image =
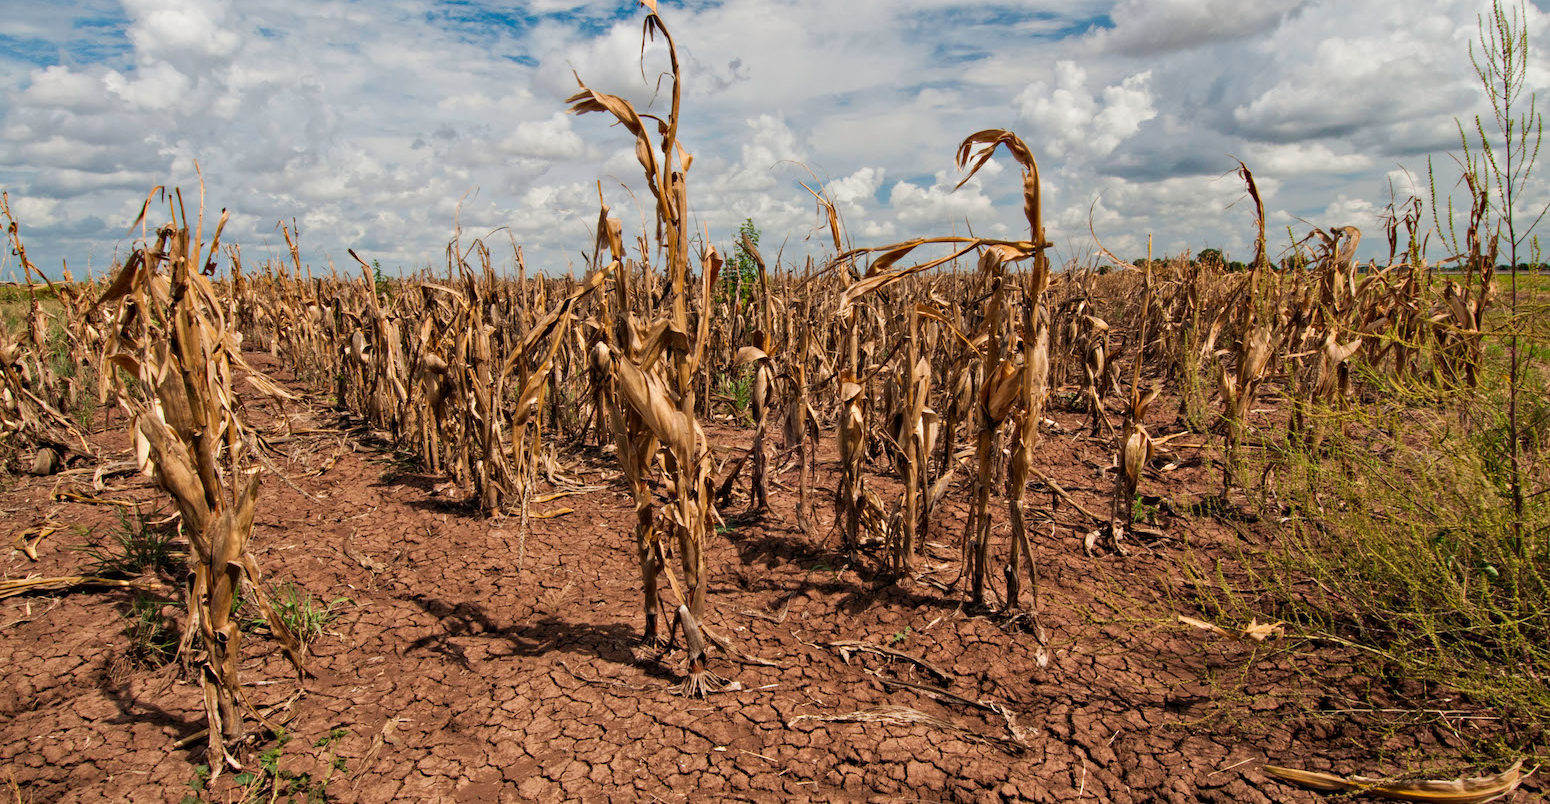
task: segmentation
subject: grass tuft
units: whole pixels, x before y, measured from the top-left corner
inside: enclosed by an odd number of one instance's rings
[[[109,578],[134,578],[150,573],[177,574],[186,562],[186,553],[175,548],[177,522],[151,523],[137,510],[118,509],[119,523],[105,543],[78,547],[90,560],[84,574]]]

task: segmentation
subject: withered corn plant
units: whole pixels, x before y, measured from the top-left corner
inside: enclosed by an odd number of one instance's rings
[[[1003,570],[1006,583],[1006,609],[1014,610],[1020,607],[1019,556],[1026,566],[1027,578],[1037,607],[1037,564],[1031,542],[1028,537],[1025,498],[1049,391],[1049,313],[1041,299],[1049,281],[1049,268],[1046,254],[1041,246],[1034,258],[1034,266],[1024,288],[1022,307],[1021,336],[1024,358],[1020,392],[1020,406],[1013,417],[1011,469],[1007,479],[1007,496],[1012,534],[1008,560]],[[1034,214],[1035,230],[1039,242],[1043,241],[1042,229],[1037,228],[1038,215]]]
[[[1464,178],[1472,201],[1462,244],[1450,226],[1443,236],[1462,263],[1459,280],[1448,279],[1430,317],[1436,353],[1435,370],[1438,384],[1472,389],[1477,387],[1484,354],[1485,319],[1495,297],[1494,277],[1500,242],[1488,232],[1491,187],[1474,172],[1466,172]],[[1433,209],[1436,214],[1436,202],[1434,198]]]
[[[860,343],[859,326],[867,296],[917,274],[936,268],[973,251],[982,242],[972,238],[919,239],[889,246],[855,249],[835,256],[830,268],[846,264],[857,256],[881,251],[863,276],[849,284],[840,295],[833,319],[844,328],[851,358],[850,367],[841,373],[839,391],[840,412],[837,433],[841,459],[841,478],[836,490],[836,525],[843,527],[845,549],[853,555],[860,546],[863,533],[880,536],[888,546],[890,567],[899,572],[907,569],[918,539],[926,497],[921,494],[936,414],[926,407],[930,384],[930,363],[917,355],[920,306],[909,307],[913,326],[900,343],[912,346],[913,362],[906,357],[904,389],[894,401],[902,406],[893,438],[901,447],[900,473],[905,475],[905,489],[895,516],[886,516],[881,500],[866,486],[864,475],[870,403],[863,384],[882,366],[868,368],[875,347],[869,339],[867,349]],[[903,268],[892,268],[895,263],[926,243],[956,245],[950,254]]]
[[[238,414],[237,374],[262,393],[282,397],[288,395],[245,364],[240,353],[242,337],[215,287],[204,273],[217,254],[227,214],[223,211],[206,250],[202,208],[191,229],[179,192],[167,196],[171,221],[156,231],[154,240],[135,249],[97,303],[115,308],[107,345],[107,363],[135,383],[119,381],[116,397],[133,423],[137,459],[174,500],[192,549],[184,592],[188,618],[180,651],[187,659],[197,637],[199,655],[192,660],[198,667],[208,725],[208,764],[214,774],[224,767],[242,767],[231,749],[244,738],[243,708],[267,728],[274,729],[246,698],[239,672],[242,634],[233,615],[235,596],[244,591],[257,606],[298,674],[303,672],[303,647],[271,606],[249,546],[259,491],[260,468],[250,463],[253,446]],[[141,217],[150,212],[149,197]]]
[[[1141,389],[1141,379],[1147,351],[1140,348],[1133,359],[1130,389],[1122,426],[1116,438],[1116,484],[1111,506],[1110,535],[1116,550],[1121,549],[1121,542],[1134,523],[1134,504],[1142,475],[1153,454],[1153,440],[1145,424],[1146,413],[1161,391],[1161,386],[1155,386],[1143,397]],[[1143,270],[1142,306],[1139,340],[1144,344],[1147,340],[1153,294],[1151,267],[1149,262]]]
[[[768,460],[765,441],[775,382],[773,334],[774,324],[767,266],[755,243],[744,234],[741,244],[756,265],[759,286],[758,291],[760,328],[750,335],[754,343],[737,350],[736,364],[741,367],[752,366],[754,371],[750,399],[755,431],[750,449],[750,510],[762,511],[768,508]]]
[[[1030,224],[1030,240],[1014,241],[964,237],[919,238],[885,246],[856,249],[839,254],[830,265],[841,265],[863,254],[876,254],[865,275],[852,282],[840,296],[839,320],[853,325],[859,300],[900,280],[949,263],[977,250],[980,254],[978,274],[987,284],[983,330],[972,342],[985,344],[979,358],[985,371],[974,407],[976,426],[976,459],[975,494],[965,531],[964,548],[970,574],[973,603],[985,606],[990,526],[988,503],[994,477],[993,458],[1003,425],[1016,410],[1032,419],[1018,419],[1018,450],[1013,475],[1026,472],[1042,411],[1048,373],[1048,338],[1039,333],[1041,298],[1049,280],[1041,213],[1037,164],[1025,143],[1013,133],[996,129],[973,133],[958,147],[957,162],[968,171],[959,186],[974,176],[1000,147],[1006,149],[1022,167],[1025,214]],[[1024,318],[1026,349],[1017,353],[1007,317],[1007,265],[1032,258],[1034,263],[1023,302],[1029,313]],[[839,423],[843,469],[852,464],[861,467],[857,438],[846,431],[866,432],[860,415],[862,387],[848,376],[839,394],[846,411]],[[906,568],[915,538],[921,498],[919,481],[906,479],[900,538],[892,539],[892,566]],[[899,429],[908,440],[917,429],[926,440],[922,371],[906,359],[906,389],[901,396],[908,413]],[[925,245],[953,247],[947,255],[896,269],[893,264]],[[927,463],[918,443],[905,451],[904,471],[915,474]],[[860,511],[865,498],[845,489],[843,480],[841,502],[852,512]],[[1025,531],[1014,535],[1033,578],[1032,559]],[[911,335],[918,337],[919,322],[914,323]],[[1021,525],[1021,493],[1016,515]]]
[[[1022,168],[1024,210],[1031,236],[1025,244],[987,248],[981,268],[993,278],[991,312],[987,317],[986,379],[979,406],[980,435],[976,453],[979,464],[973,520],[976,534],[971,569],[971,599],[975,605],[984,605],[990,526],[985,504],[988,493],[989,447],[1002,422],[1012,415],[1014,448],[1007,489],[1012,526],[1012,544],[1004,571],[1008,583],[1007,608],[1018,607],[1018,556],[1025,558],[1029,582],[1037,595],[1037,574],[1027,534],[1023,501],[1048,389],[1048,329],[1045,324],[1042,297],[1049,283],[1048,246],[1042,222],[1041,189],[1037,163],[1027,145],[1016,135],[1004,130],[987,130],[968,136],[959,147],[956,160],[962,169],[973,157],[976,161],[959,186],[973,176],[999,148],[1005,148]],[[1010,259],[1033,259],[1024,294],[1020,364],[1008,369],[1012,363],[1002,346],[998,308],[1002,301],[1004,264]]]
[[[700,257],[699,288],[694,288],[689,280],[690,234],[686,174],[693,160],[678,139],[682,85],[676,46],[652,0],[641,1],[648,11],[643,24],[643,39],[661,35],[668,47],[671,100],[668,116],[657,124],[659,139],[654,142],[641,115],[625,99],[592,90],[579,80],[580,91],[568,99],[572,113],[607,112],[636,138],[636,155],[655,203],[657,244],[664,250],[671,308],[661,314],[646,305],[639,320],[630,308],[628,269],[620,270],[612,360],[617,408],[633,414],[616,423],[621,461],[637,492],[637,542],[646,590],[647,638],[654,638],[655,571],[667,568],[660,536],[675,537],[684,581],[682,588],[667,570],[679,602],[675,622],[685,633],[689,673],[681,691],[696,697],[716,690],[721,682],[708,670],[703,628],[707,579],[704,549],[718,516],[714,506],[714,468],[711,447],[697,418],[697,389],[709,339],[712,295],[723,262],[712,248]],[[665,451],[660,480],[670,490],[670,503],[653,522],[649,499],[642,499],[645,476],[658,443]],[[619,264],[622,250],[604,210],[599,229],[607,228],[612,261]],[[688,306],[698,295],[699,325],[691,329]],[[648,261],[640,267],[651,291],[653,269]]]
[[[926,535],[922,526],[927,520],[927,499],[923,499],[932,444],[935,434],[935,414],[928,405],[930,395],[932,371],[929,360],[921,353],[921,306],[915,305],[908,310],[907,352],[900,372],[901,406],[895,437],[901,456],[899,470],[904,482],[902,506],[890,552],[894,571],[902,573],[910,569],[911,557],[917,549],[917,542]]]
[[[1264,208],[1250,169],[1240,163],[1240,172],[1254,205],[1259,247],[1254,261],[1222,315],[1236,336],[1232,344],[1233,370],[1223,368],[1219,376],[1219,389],[1223,406],[1223,418],[1226,429],[1226,454],[1223,464],[1223,496],[1235,485],[1235,467],[1247,428],[1250,411],[1273,358],[1278,339],[1276,331],[1282,320],[1273,307],[1268,315],[1259,310],[1267,301],[1260,292],[1271,284],[1260,282],[1267,265],[1263,255],[1264,234]]]
[[[21,331],[13,333],[8,326],[0,323],[0,468],[18,468],[37,474],[50,474],[61,469],[67,456],[96,457],[83,432],[91,424],[71,415],[89,407],[85,403],[97,393],[84,379],[95,371],[102,335],[102,324],[92,313],[92,286],[73,283],[66,268],[64,282],[54,283],[29,260],[6,194],[0,193],[0,215],[6,220],[7,246],[20,262],[26,284],[27,312]],[[60,326],[51,326],[51,316],[45,312],[37,290],[44,287],[62,306]]]
[[[869,400],[862,383],[861,312],[851,301],[853,297],[848,288],[836,312],[845,333],[845,368],[839,378],[839,401],[841,408],[837,425],[837,440],[840,456],[840,477],[835,494],[835,525],[841,528],[843,548],[849,556],[854,556],[861,545],[863,527],[875,532],[880,516],[880,506],[868,506],[872,499],[867,493],[864,474],[864,463],[867,446]],[[844,260],[842,264],[850,266],[850,260]],[[855,287],[865,280],[858,280]]]
[[[813,294],[799,294],[801,302],[792,302],[797,311],[786,337],[787,353],[792,355],[789,368],[779,376],[787,380],[788,387],[783,434],[784,450],[796,452],[799,472],[796,520],[799,529],[811,537],[817,530],[812,518],[810,493],[811,477],[818,439],[818,417],[809,400],[809,385],[808,366],[814,355],[814,335],[817,328],[813,307]],[[795,286],[799,290],[812,280],[811,263],[809,259],[802,284]]]
[[[336,403],[358,415],[398,447],[413,454],[427,471],[445,472],[482,512],[495,517],[519,511],[525,526],[534,478],[560,479],[554,449],[560,421],[548,421],[552,388],[571,395],[570,377],[584,372],[580,346],[571,333],[586,298],[602,285],[600,276],[581,281],[525,278],[520,250],[516,250],[517,281],[501,278],[482,239],[465,246],[455,237],[448,249],[447,276],[383,282],[358,255],[362,271],[358,278],[307,279],[287,229],[294,265],[268,264],[258,275],[246,272],[232,254],[232,290],[241,320],[248,322],[254,345],[279,356],[313,387],[331,386]]]
[[[658,642],[659,575],[666,561],[655,523],[654,499],[650,487],[650,468],[659,448],[659,440],[642,415],[633,406],[623,403],[615,367],[619,360],[642,361],[645,354],[641,325],[632,312],[633,263],[624,259],[620,221],[609,217],[607,204],[601,204],[597,238],[608,245],[611,260],[606,270],[613,280],[612,304],[605,298],[600,311],[602,329],[609,342],[599,342],[600,350],[594,350],[591,360],[599,375],[597,381],[611,420],[610,428],[616,443],[618,459],[633,496],[636,516],[634,533],[643,589],[644,636],[648,645]]]

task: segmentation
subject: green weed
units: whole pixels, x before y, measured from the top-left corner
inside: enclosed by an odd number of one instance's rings
[[[334,773],[347,771],[348,764],[345,758],[334,754],[333,746],[349,734],[349,730],[341,727],[333,729],[314,743],[314,747],[326,750],[327,770],[319,777],[309,772],[297,772],[282,766],[285,748],[293,739],[293,735],[282,729],[276,736],[276,744],[259,754],[256,768],[240,772],[233,777],[234,783],[245,788],[242,802],[273,802],[278,801],[315,803],[333,801],[328,788]]]
[[[200,794],[207,790],[210,779],[210,769],[208,765],[201,764],[194,767],[194,777],[185,785],[191,789],[192,793],[184,795],[179,804],[201,804],[204,800]]]
[[[90,560],[83,574],[112,578],[133,578],[149,573],[176,574],[184,564],[185,554],[175,548],[174,543],[177,533],[176,522],[149,523],[139,511],[120,508],[118,512],[119,523],[105,543],[78,547]]]
[[[339,597],[325,604],[293,582],[286,582],[273,587],[269,591],[270,604],[281,622],[303,643],[310,643],[322,635],[328,624],[336,617],[338,608],[353,601],[347,597]],[[240,596],[234,600],[234,614],[238,620],[239,627],[250,632],[267,632],[269,627],[256,605],[250,604],[246,597]]]
[[[181,635],[176,622],[166,611],[167,607],[177,605],[176,601],[169,601],[142,595],[133,598],[126,616],[126,633],[130,640],[129,659],[140,667],[155,669],[164,666],[175,660]]]
[[[713,398],[732,407],[735,418],[741,423],[752,423],[751,409],[754,379],[754,373],[750,367],[744,366],[720,375],[715,380],[713,391]]]
[[[1493,385],[1439,404],[1399,405],[1392,398],[1343,410],[1313,409],[1308,418],[1322,436],[1315,447],[1266,444],[1269,465],[1266,500],[1282,508],[1283,522],[1275,549],[1256,552],[1247,547],[1236,563],[1203,556],[1186,572],[1194,576],[1201,609],[1230,621],[1283,619],[1305,634],[1357,646],[1380,663],[1391,677],[1437,682],[1523,726],[1526,734],[1550,724],[1550,678],[1539,669],[1550,666],[1550,501],[1543,495],[1528,497],[1517,529],[1510,490],[1504,480],[1506,428],[1499,423],[1501,387]],[[1546,461],[1526,462],[1527,478],[1534,489],[1546,488]],[[1224,575],[1224,563],[1248,573],[1248,579]],[[1479,750],[1526,750],[1493,744]]]

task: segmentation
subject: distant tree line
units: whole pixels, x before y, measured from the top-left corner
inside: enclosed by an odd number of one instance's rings
[[[1249,266],[1246,262],[1235,260],[1229,260],[1223,251],[1213,248],[1207,248],[1196,253],[1190,261],[1208,267],[1224,268],[1229,272],[1246,271]],[[1283,257],[1274,263],[1280,270],[1290,270],[1305,267],[1310,261],[1307,255],[1298,252]],[[1516,269],[1521,273],[1537,273],[1550,272],[1550,262],[1520,262]],[[1145,256],[1133,258],[1130,263],[1138,267],[1146,267],[1149,262],[1154,265],[1161,265],[1169,260],[1162,258],[1155,258],[1149,261]],[[1434,270],[1446,273],[1458,269],[1454,264],[1432,265]],[[1506,263],[1497,266],[1498,272],[1508,272],[1512,270],[1512,265]],[[1109,265],[1099,266],[1099,273],[1106,273],[1113,268]],[[1366,261],[1359,265],[1365,267]]]

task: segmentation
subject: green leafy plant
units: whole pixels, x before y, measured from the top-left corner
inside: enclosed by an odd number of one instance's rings
[[[1494,257],[1504,251],[1509,268],[1508,313],[1502,327],[1508,353],[1506,423],[1506,484],[1513,510],[1512,529],[1518,552],[1525,553],[1525,500],[1535,494],[1521,436],[1524,423],[1521,403],[1530,397],[1525,387],[1533,370],[1526,353],[1533,327],[1544,311],[1524,309],[1520,292],[1521,254],[1529,251],[1536,264],[1540,257],[1537,240],[1531,238],[1548,207],[1519,210],[1542,144],[1543,124],[1535,92],[1528,92],[1529,33],[1525,7],[1510,8],[1497,0],[1479,21],[1479,37],[1469,48],[1470,59],[1492,111],[1488,121],[1475,114],[1469,133],[1463,120],[1458,122],[1466,184],[1487,200],[1491,227],[1481,251]]]
[[[339,608],[354,601],[347,597],[339,597],[325,604],[294,582],[285,582],[270,588],[269,596],[271,605],[282,623],[303,643],[309,643],[323,634],[326,627],[336,616]],[[233,612],[244,630],[260,632],[268,628],[263,617],[244,595],[235,598]]]
[[[175,548],[176,522],[148,522],[140,511],[120,508],[118,512],[119,523],[105,543],[77,547],[90,559],[84,574],[112,578],[131,578],[154,572],[178,573],[185,559],[185,554]]]
[[[912,627],[906,626],[902,631],[896,632],[889,638],[888,643],[889,647],[897,646],[906,642],[912,634]]]
[[[380,296],[392,296],[393,287],[391,282],[383,272],[379,260],[374,259],[372,263],[374,290]]]
[[[323,748],[327,748],[336,742],[348,736],[349,732],[348,728],[336,727],[326,735],[318,739],[315,743],[315,747]]]
[[[760,232],[751,219],[746,219],[739,227],[731,258],[724,270],[724,275],[720,283],[722,299],[729,302],[735,298],[745,305],[752,300],[758,286],[758,271],[756,262],[744,241],[748,240],[755,248],[759,245]]]
[[[334,773],[347,771],[348,763],[345,758],[334,754],[334,746],[351,732],[346,728],[336,727],[314,742],[314,747],[325,750],[327,770],[319,777],[309,772],[298,772],[282,766],[286,748],[295,738],[291,733],[283,729],[276,735],[275,744],[259,754],[256,768],[251,768],[235,775],[232,781],[245,788],[243,802],[270,802],[279,801],[315,803],[333,801],[328,788]]]
[[[1134,496],[1133,509],[1135,520],[1156,524],[1160,511],[1159,506],[1147,502],[1145,495],[1138,494]]]
[[[194,767],[194,777],[185,785],[191,789],[192,793],[184,795],[179,804],[201,804],[204,800],[199,794],[207,790],[210,777],[210,770],[208,765],[201,764]]]
[[[715,381],[714,396],[732,407],[736,418],[743,422],[750,421],[754,379],[754,373],[747,367],[741,367],[720,375]]]
[[[170,601],[141,595],[132,599],[126,618],[126,631],[131,643],[129,654],[131,661],[143,667],[155,668],[164,666],[175,659],[181,635],[176,622],[166,611],[166,607],[176,605],[177,601]]]
[[[1492,427],[1496,438],[1427,405],[1398,406],[1390,399],[1338,411],[1315,406],[1308,413],[1329,435],[1316,452],[1270,447],[1279,463],[1268,489],[1288,514],[1277,537],[1278,550],[1241,554],[1238,564],[1249,571],[1250,580],[1224,577],[1220,557],[1192,559],[1197,590],[1214,590],[1196,602],[1231,621],[1282,620],[1315,637],[1361,647],[1395,678],[1422,679],[1461,692],[1476,702],[1508,712],[1514,721],[1535,729],[1550,721],[1550,685],[1529,670],[1550,662],[1550,552],[1540,546],[1519,550],[1512,525],[1515,515],[1506,481],[1502,425]],[[1472,406],[1505,398],[1504,358],[1487,362],[1489,382],[1457,404]],[[1527,533],[1550,533],[1550,502],[1541,497],[1525,500],[1523,530]],[[1234,588],[1255,588],[1253,599],[1236,595]]]

